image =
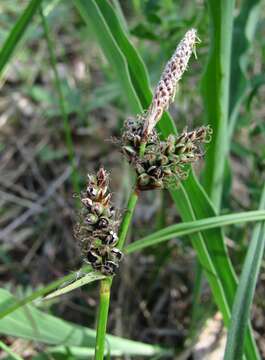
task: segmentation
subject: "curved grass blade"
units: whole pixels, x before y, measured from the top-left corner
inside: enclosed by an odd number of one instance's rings
[[[21,307],[39,298],[44,296],[57,288],[67,282],[72,281],[76,279],[76,273],[71,273],[39,289],[35,291],[28,296],[23,299],[19,300],[13,298],[11,302],[10,300],[5,303],[1,303],[0,314],[0,319],[1,319],[15,311]],[[88,266],[81,268],[82,272],[86,272],[91,271],[91,268]]]
[[[191,235],[193,246],[204,269],[207,269],[206,275],[212,290],[213,295],[218,306],[223,315],[226,326],[230,317],[237,283],[235,273],[232,265],[227,253],[223,235],[221,229],[212,229]],[[112,57],[108,56],[109,50],[100,35],[98,40],[115,72],[117,67],[115,63],[117,56],[120,64],[120,54],[123,53],[123,58],[131,72],[127,76],[133,77],[138,72],[130,70],[136,67],[135,66],[136,57],[131,56],[130,48],[128,46],[120,47],[118,52],[114,52],[117,47],[117,37],[125,35],[123,27],[119,25],[119,21],[115,21],[115,25],[112,32],[113,22],[110,21],[117,15],[113,12],[108,24],[107,23],[108,16],[104,13],[97,17],[96,23],[94,17],[95,11],[100,11],[94,0],[87,2],[80,0],[76,0],[75,4],[82,3],[83,7],[77,6],[79,10],[86,13],[82,15],[86,22],[97,26],[95,34],[104,32],[107,26],[112,36],[108,38],[111,42],[107,44],[108,47],[112,47]],[[187,180],[175,190],[171,190],[171,195],[181,215],[183,221],[193,221],[197,219],[217,216],[216,213],[207,195],[192,172]],[[247,331],[245,348],[248,359],[259,359],[259,357],[252,332],[250,326]],[[170,117],[166,114],[157,125],[163,138],[167,136],[171,133],[176,134],[176,129],[174,123]],[[140,92],[137,94],[142,105],[141,110],[145,105],[146,101]],[[151,90],[143,87],[143,91],[149,92]],[[132,87],[133,83],[130,77],[129,81]],[[93,12],[90,11],[90,6],[93,6]],[[137,67],[142,65],[137,62]],[[100,2],[109,3],[106,0]],[[122,92],[126,95],[126,89]],[[145,73],[145,68],[141,70]],[[98,21],[103,18],[104,21]],[[134,58],[134,62],[130,59]]]
[[[106,277],[100,273],[96,272],[91,272],[87,274],[65,286],[64,286],[53,292],[44,297],[43,300],[48,300],[65,294],[85,285],[92,282],[103,279]]]
[[[25,32],[31,21],[34,15],[38,9],[41,4],[41,0],[31,0],[26,8],[10,32],[1,49],[0,54],[0,81],[2,77],[4,72],[4,71],[10,60],[17,46]]]
[[[223,215],[210,218],[187,222],[182,223],[170,226],[167,227],[154,233],[136,241],[130,244],[124,249],[127,254],[141,250],[147,247],[153,246],[161,242],[169,240],[175,237],[187,235],[204,230],[231,225],[248,222],[253,222],[265,220],[265,210],[258,210],[256,211],[252,211],[239,213],[235,214]]]
[[[244,263],[238,286],[232,311],[231,319],[227,337],[227,341],[224,360],[238,360],[242,359],[243,355],[244,336],[249,320],[250,310],[253,299],[264,251],[265,243],[265,223],[263,222],[256,225],[250,243]],[[265,209],[265,186],[264,186],[260,203],[260,209]]]

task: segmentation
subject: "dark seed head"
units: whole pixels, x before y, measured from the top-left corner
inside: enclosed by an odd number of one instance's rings
[[[100,259],[98,255],[93,251],[91,250],[92,251],[88,251],[86,258],[87,262],[91,264],[95,264],[100,261]]]
[[[101,217],[98,222],[98,227],[100,228],[104,228],[108,226],[109,225],[109,221],[108,218],[104,217]]]
[[[163,172],[161,167],[153,166],[152,166],[148,169],[147,173],[148,171],[148,175],[149,175],[156,178],[157,179],[161,178]]]
[[[123,255],[123,254],[119,249],[115,248],[114,247],[111,251],[111,253],[115,258],[116,259],[119,261],[122,259]]]
[[[112,231],[110,231],[108,235],[103,239],[102,238],[102,243],[106,245],[112,246],[115,245],[118,241],[118,237],[116,233]]]
[[[115,262],[111,261],[107,260],[109,261],[107,261],[102,265],[101,270],[102,273],[107,276],[110,276],[115,274],[118,268],[118,266]]]

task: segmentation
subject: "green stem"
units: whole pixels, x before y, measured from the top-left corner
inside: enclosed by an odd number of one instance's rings
[[[67,115],[66,104],[63,93],[60,79],[56,64],[56,59],[54,51],[54,47],[49,31],[48,25],[45,16],[43,12],[42,7],[40,7],[40,13],[45,36],[47,43],[50,59],[51,65],[54,75],[55,86],[57,90],[59,103],[60,108],[63,120],[63,124],[65,136],[66,145],[68,153],[68,157],[71,164],[72,170],[71,176],[72,184],[74,191],[78,193],[80,189],[79,188],[79,184],[77,166],[75,160],[74,147],[72,137],[71,128],[69,122],[68,116]]]
[[[112,281],[112,278],[108,278],[101,281],[100,286],[100,297],[99,310],[97,324],[97,331],[95,353],[95,360],[103,360],[104,356],[104,350],[106,331],[108,316],[109,307],[110,299],[110,293]],[[134,190],[131,194],[128,201],[127,209],[122,221],[119,232],[119,239],[118,248],[123,249],[126,238],[131,221],[138,198],[138,191]]]
[[[130,223],[131,223],[135,207],[138,200],[139,194],[136,188],[131,194],[129,199],[128,201],[127,208],[120,227],[119,234],[119,240],[118,247],[119,249],[123,249],[127,235]]]
[[[101,281],[100,286],[100,299],[98,316],[97,323],[97,331],[95,353],[95,360],[103,360],[104,356],[104,349],[108,316],[109,307],[110,301],[110,294],[112,282],[112,278],[108,278]],[[135,185],[131,193],[128,201],[127,208],[120,227],[119,232],[119,242],[117,247],[122,250],[123,249],[133,215],[139,196],[139,192],[136,185]],[[140,147],[139,154],[141,158],[144,155],[146,143],[142,143]]]
[[[104,358],[105,338],[106,331],[107,325],[108,315],[110,299],[110,291],[112,282],[112,278],[106,278],[100,282],[100,300],[98,317],[97,328],[96,342],[95,355],[95,360],[101,360]]]

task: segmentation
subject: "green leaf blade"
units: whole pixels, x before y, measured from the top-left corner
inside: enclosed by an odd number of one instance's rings
[[[233,307],[232,314],[227,339],[225,355],[224,360],[231,360],[242,359],[243,355],[244,334],[245,334],[249,320],[250,309],[253,299],[258,276],[264,251],[265,243],[265,222],[256,225],[253,234],[244,263],[237,290]],[[261,210],[265,208],[265,187],[264,187],[260,205]]]
[[[43,0],[31,0],[30,2],[10,32],[1,49],[0,54],[0,79],[2,79],[5,70],[7,66],[11,59],[14,52],[31,21],[34,15],[40,6],[42,1]]]
[[[189,235],[193,233],[220,227],[242,223],[255,221],[260,221],[265,220],[265,211],[261,210],[252,211],[234,214],[224,215],[193,221],[180,223],[178,224],[169,226],[150,235],[149,235],[130,244],[126,247],[125,252],[129,254],[143,249],[147,247],[153,246],[161,242],[166,241],[179,236]]]

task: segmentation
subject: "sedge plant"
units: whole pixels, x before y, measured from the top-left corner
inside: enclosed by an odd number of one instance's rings
[[[108,1],[89,1],[75,0],[76,5],[85,21],[96,26],[98,41],[115,71],[133,110],[138,107],[148,108],[147,112],[132,122],[126,122],[124,131],[133,132],[136,142],[123,135],[121,144],[123,152],[136,171],[136,181],[123,219],[114,225],[118,235],[117,243],[108,246],[108,253],[103,261],[97,253],[102,250],[98,241],[92,244],[96,249],[92,251],[97,259],[97,272],[89,272],[81,279],[83,284],[104,278],[101,283],[97,337],[96,358],[103,358],[111,286],[113,275],[108,273],[104,275],[108,264],[113,272],[118,271],[120,253],[115,250],[116,254],[113,259],[113,248],[118,250],[123,248],[136,204],[141,191],[150,191],[156,188],[169,187],[184,179],[187,172],[187,164],[192,161],[190,156],[182,157],[181,167],[166,166],[176,160],[175,152],[168,154],[165,148],[174,149],[176,137],[167,140],[167,145],[159,141],[153,128],[174,97],[175,86],[171,85],[178,82],[183,72],[179,71],[180,77],[172,76],[174,69],[169,67],[168,81],[162,76],[160,95],[150,100],[148,77],[140,57],[129,41],[126,33],[119,25],[116,15]],[[232,330],[232,344],[238,335],[241,342],[244,332],[241,330],[247,327],[244,351],[247,359],[258,359],[255,349],[255,344],[247,316],[239,317],[238,312],[247,314],[245,305],[253,295],[253,287],[249,287],[242,281],[243,290],[234,303],[234,311],[239,321],[229,321],[236,290],[236,279],[227,255],[222,247],[224,243],[220,228],[226,224],[233,224],[239,222],[264,220],[264,212],[259,215],[248,212],[240,214],[230,214],[226,220],[223,216],[217,217],[207,197],[191,172],[188,180],[180,184],[179,188],[171,193],[184,222],[176,225],[181,227],[173,229],[166,229],[164,234],[158,234],[152,244],[166,240],[172,236],[180,236],[184,234],[191,234],[192,243],[200,261],[207,270],[205,273],[210,285],[217,304],[223,315],[225,324],[236,327],[237,331]],[[229,74],[230,52],[222,50],[230,48],[230,41],[234,2],[225,1],[220,4],[214,0],[208,0],[210,12],[212,41],[211,62],[212,68],[207,75],[209,83],[206,92],[207,104],[215,104],[218,111],[221,93],[211,93],[213,88],[221,89],[223,83],[228,84],[228,77],[221,77],[222,73]],[[0,77],[3,82],[5,70],[33,16],[39,8],[41,1],[31,0],[2,47],[0,54]],[[0,313],[0,319],[8,316],[21,307],[46,294],[66,282],[74,280],[76,274],[70,274],[34,292],[22,300],[10,302]],[[173,123],[168,115],[164,113],[163,119],[158,125],[162,136],[167,137],[169,132],[174,132]],[[246,261],[249,271],[248,283],[254,284],[253,266],[260,267],[251,252]],[[126,255],[147,246],[144,238],[140,242],[135,242],[125,249]],[[252,241],[256,254],[261,254],[261,240]],[[233,110],[231,117],[229,135],[233,132],[235,118]],[[201,157],[199,139],[197,139],[197,149],[194,161]],[[222,121],[220,129],[213,126],[215,138],[224,129]],[[69,286],[57,290],[58,295],[71,290]],[[72,289],[81,286],[79,280],[71,284]],[[246,31],[236,31],[237,36],[241,37],[245,36]],[[241,81],[231,81],[232,87],[241,85]],[[194,138],[194,134],[186,132],[185,139]],[[238,354],[234,358],[239,359],[238,350],[233,346],[230,348]],[[209,161],[208,171],[216,171]],[[166,160],[164,156],[170,157],[169,164],[161,164]],[[83,212],[84,217],[90,209],[86,205]],[[176,62],[181,70],[183,58]],[[209,116],[208,121],[216,121],[216,116]],[[231,75],[240,76],[240,71],[233,71]],[[242,6],[241,13],[245,16],[246,7]],[[242,27],[242,15],[238,19]],[[194,38],[194,32],[190,32],[190,38]],[[218,86],[212,86],[214,78]],[[240,99],[236,91],[232,91],[234,95]],[[228,90],[222,92],[226,98]],[[215,144],[222,146],[222,140]],[[242,353],[244,344],[240,344]],[[253,13],[248,9],[248,16]],[[157,87],[155,94],[160,94]],[[240,305],[240,298],[245,301]],[[130,74],[126,72],[128,65]],[[216,229],[209,232],[210,227]],[[87,254],[84,247],[82,253]],[[241,326],[243,318],[245,326]],[[238,58],[243,54],[239,51]],[[218,116],[224,114],[219,111]],[[161,156],[157,157],[159,150]],[[247,23],[248,17],[244,17]],[[233,53],[232,63],[235,57]],[[90,267],[86,266],[88,272]],[[151,105],[148,109],[149,101]],[[150,143],[151,138],[154,143]],[[187,144],[183,148],[187,149]]]
[[[100,272],[107,277],[101,280],[100,289],[100,299],[97,323],[97,332],[95,354],[95,360],[103,359],[105,351],[105,338],[110,300],[110,293],[113,277],[119,267],[119,263],[123,256],[122,252],[138,198],[142,191],[149,191],[176,186],[187,177],[189,165],[200,159],[203,155],[202,145],[210,140],[211,129],[204,126],[191,131],[184,129],[180,135],[170,135],[163,141],[159,140],[159,135],[155,127],[163,114],[174,100],[178,82],[187,68],[188,62],[195,49],[198,38],[195,29],[191,29],[184,36],[173,55],[167,64],[155,89],[152,101],[147,111],[134,118],[129,118],[125,123],[119,144],[124,155],[135,171],[136,179],[127,204],[126,210],[121,222],[117,219],[116,210],[111,203],[111,194],[108,189],[109,176],[102,167],[95,175],[88,175],[87,189],[81,193],[80,198],[83,208],[80,214],[75,230],[75,235],[79,243],[84,261],[89,263],[95,271]]]

